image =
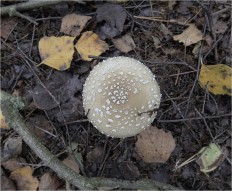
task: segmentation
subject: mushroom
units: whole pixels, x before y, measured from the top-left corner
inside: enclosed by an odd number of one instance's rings
[[[95,127],[104,134],[112,137],[123,138],[133,136],[141,132],[153,122],[157,113],[156,111],[160,104],[161,95],[159,87],[151,71],[142,63],[134,59],[126,57],[113,57],[103,61],[93,68],[85,82],[83,90],[83,105],[87,116],[89,120],[93,125]]]

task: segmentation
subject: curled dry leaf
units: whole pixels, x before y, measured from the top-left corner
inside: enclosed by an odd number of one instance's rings
[[[138,139],[136,143],[135,143],[137,151],[137,152],[144,162],[151,163],[165,163],[168,159],[169,158],[172,151],[174,150],[175,146],[175,141],[171,133],[172,132],[167,132],[167,133],[161,129],[159,129],[156,127],[151,126],[148,128],[146,128],[143,132],[138,135]]]
[[[212,38],[208,35],[207,35],[201,40],[204,40],[205,43],[202,44],[201,42],[196,43],[192,51],[193,55],[194,53],[195,58],[197,58],[200,50],[201,48],[201,53],[203,54],[207,52],[211,47],[213,42]]]
[[[100,163],[102,160],[103,155],[104,157],[104,151],[103,147],[99,146],[98,146],[96,147],[92,150],[93,151],[88,152],[86,157],[89,162]]]
[[[10,33],[14,28],[17,24],[17,22],[15,18],[7,18],[2,19],[1,25],[0,36],[1,37],[5,39],[9,36]]]
[[[90,55],[94,56],[98,56],[102,54],[104,52],[109,49],[108,44],[99,38],[99,36],[91,31],[86,31],[86,32],[82,34],[81,38],[80,38],[75,46],[82,59],[87,61],[91,61],[93,59],[88,57]]]
[[[81,32],[86,24],[92,17],[88,16],[84,16],[75,14],[73,13],[74,14],[69,14],[65,16],[62,20],[62,22],[60,32],[62,32],[68,35],[75,36],[79,36]]]
[[[39,83],[37,84],[31,92],[31,94],[33,98],[34,103],[37,108],[44,110],[49,110],[54,108],[58,106],[59,102],[57,101],[57,90],[59,87],[50,80],[49,82],[45,81],[43,86]],[[60,85],[58,82],[56,83],[59,85]],[[56,91],[52,91],[55,89]],[[44,87],[45,85],[45,89]]]
[[[173,34],[162,22],[159,27],[159,29],[162,33],[163,34],[165,39],[170,39],[168,38],[173,36]]]
[[[64,164],[78,173],[80,172],[79,167],[75,160],[70,156],[69,156],[63,160],[63,162]]]
[[[10,178],[16,182],[17,190],[32,190],[36,191],[38,187],[39,183],[38,179],[32,176],[32,171],[31,167],[27,166],[26,167],[20,168],[12,172],[11,173]]]
[[[68,69],[70,67],[72,59],[74,52],[73,41],[75,37],[71,37],[67,36],[57,37],[53,36],[51,37],[44,37],[40,39],[39,44],[39,52],[42,60],[41,64],[42,63],[48,66],[61,71]]]
[[[138,178],[140,174],[138,167],[133,163],[131,162],[126,161],[124,162],[120,162],[117,166],[117,167],[122,175],[124,179],[129,180],[134,180],[138,179]]]
[[[200,41],[201,39],[202,41],[203,36],[202,32],[198,29],[197,28],[194,24],[192,24],[185,30],[184,30],[181,34],[173,36],[173,39],[176,41],[182,42],[185,46],[190,46],[188,45],[194,44]]]
[[[9,125],[6,123],[5,118],[0,108],[0,128],[6,129],[9,128]]]
[[[97,22],[105,21],[105,24],[101,28],[102,33],[108,38],[112,38],[120,34],[123,30],[124,24],[127,17],[127,14],[125,10],[121,5],[110,3],[106,3],[101,5],[97,8],[96,14],[97,12],[97,18],[96,16]]]
[[[175,3],[176,5],[176,0],[172,0],[168,1],[168,6],[169,10],[173,10]]]
[[[202,88],[206,89],[210,92],[216,95],[219,94],[221,94],[232,95],[232,83],[231,85],[232,77],[232,68],[228,66],[223,64],[209,65],[202,64],[199,77],[199,82]]]
[[[39,185],[39,190],[43,191],[44,190],[57,190],[63,183],[56,174],[50,173],[46,173],[41,177]]]
[[[22,150],[22,139],[21,137],[17,137],[13,138],[9,137],[5,143],[4,145],[4,149],[2,155],[4,155],[2,156],[7,158],[9,157],[13,157],[21,154]]]
[[[226,31],[228,27],[226,22],[221,21],[217,21],[214,25],[214,29],[216,34],[220,34],[225,32]]]
[[[0,187],[2,191],[10,190],[11,191],[15,191],[16,189],[16,187],[13,181],[7,177],[5,176],[1,176],[1,187]]]
[[[120,50],[121,52],[126,53],[127,53],[135,48],[136,46],[132,38],[129,34],[127,34],[119,38],[113,39],[112,40],[112,41],[116,48]]]
[[[48,141],[48,135],[51,134],[52,134],[53,128],[50,122],[44,116],[40,115],[38,115],[28,118],[27,122],[26,123],[27,127],[30,127],[30,129],[38,138],[42,140],[45,145]]]
[[[6,169],[12,172],[13,171],[14,171],[19,168],[21,168],[26,164],[26,160],[24,158],[18,157],[17,158],[13,158],[6,161],[7,162],[2,163],[2,166]]]

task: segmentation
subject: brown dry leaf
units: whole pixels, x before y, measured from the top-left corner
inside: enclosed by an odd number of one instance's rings
[[[173,10],[174,5],[176,4],[176,0],[169,0],[168,2],[168,6],[169,10]]]
[[[7,162],[2,163],[2,166],[6,169],[12,172],[13,171],[18,170],[16,169],[21,168],[25,165],[23,164],[26,164],[26,160],[24,158],[18,157],[17,158],[13,158],[6,161]]]
[[[173,35],[173,34],[162,22],[159,27],[159,29],[163,34],[166,39],[168,38],[168,36],[172,37]]]
[[[213,25],[216,34],[220,34],[225,32],[227,29],[228,28],[227,23],[226,23],[222,21],[217,21],[214,25],[214,27]]]
[[[126,10],[120,5],[119,5],[115,3],[105,3],[98,6],[96,11],[97,15],[96,16],[97,22],[100,22],[105,21],[105,24],[101,27],[100,32],[102,38],[112,38],[116,36],[120,35],[123,30],[124,24],[126,20],[127,16]]]
[[[90,58],[87,56],[91,55],[94,56],[98,56],[102,54],[104,52],[109,49],[108,44],[104,41],[99,38],[99,36],[91,31],[86,31],[86,32],[82,34],[81,38],[80,38],[75,46],[82,59],[88,61],[90,61],[94,58]]]
[[[201,39],[202,41],[203,36],[202,32],[198,29],[197,28],[194,24],[192,24],[185,30],[181,33],[181,34],[173,36],[173,38],[176,42],[177,41],[184,43],[185,46],[190,46],[188,45],[194,44],[200,41]]]
[[[42,61],[41,63],[42,63],[55,69],[63,71],[69,68],[71,64],[72,59],[74,52],[73,42],[75,37],[71,37],[67,36],[57,37],[53,36],[51,37],[44,37],[40,39],[39,44],[39,50]]]
[[[169,158],[172,151],[174,150],[175,146],[175,141],[171,133],[172,132],[165,132],[161,129],[158,129],[157,127],[150,126],[150,127],[145,129],[145,131],[144,131],[138,135],[138,139],[136,143],[135,143],[137,151],[139,155],[143,160],[144,162],[151,163],[165,163],[168,159]]]
[[[51,124],[47,119],[47,118],[41,115],[35,115],[35,116],[28,118],[27,122],[26,123],[27,127],[30,127],[30,129],[33,133],[34,134],[41,140],[42,140],[45,145],[49,140],[48,139],[48,135],[53,133],[53,128]]]
[[[120,38],[112,39],[112,41],[116,48],[120,50],[121,52],[126,53],[127,53],[135,48],[136,46],[132,38],[129,34],[127,34],[125,35]]]
[[[88,16],[84,16],[75,14],[73,13],[74,14],[69,14],[65,16],[62,20],[62,22],[60,32],[62,32],[68,35],[75,36],[79,36],[81,32],[86,24],[92,17]]]
[[[190,10],[189,10],[192,5],[192,2],[190,1],[180,1],[179,0],[178,5],[176,9],[176,11],[182,15],[189,15],[190,14]]]
[[[103,155],[104,157],[104,151],[103,147],[99,146],[96,146],[92,151],[88,152],[86,157],[89,162],[100,163],[102,160]]]
[[[16,26],[17,22],[14,18],[10,18],[8,19],[2,19],[0,32],[0,37],[4,38],[5,39],[6,39],[12,30]]]
[[[19,190],[36,190],[38,187],[39,183],[38,179],[32,176],[32,171],[31,167],[27,166],[26,167],[20,168],[12,172],[11,173],[10,178],[16,182],[17,188]]]
[[[57,190],[63,183],[56,174],[48,173],[46,173],[41,177],[39,185],[39,190],[43,191],[44,190]]]
[[[203,45],[201,49],[201,53],[203,54],[207,52],[211,47],[213,42],[212,38],[208,35],[207,35],[201,40],[204,40],[205,43]],[[196,43],[192,51],[193,55],[194,53],[195,58],[197,58],[199,53],[200,49],[202,43],[201,42],[197,42],[199,43]]]
[[[6,123],[5,118],[0,108],[0,128],[6,129],[9,128],[9,125]]]
[[[1,180],[0,178],[1,182],[1,187],[0,187],[2,191],[4,191],[8,190],[12,191],[16,190],[16,187],[13,181],[7,177],[5,176],[1,176]]]
[[[117,166],[117,167],[122,175],[124,179],[129,180],[135,180],[139,178],[140,174],[138,167],[133,163],[128,161],[124,161],[126,162],[120,162]]]
[[[67,166],[73,170],[78,173],[80,172],[79,167],[75,160],[70,156],[69,156],[63,160],[63,163]]]
[[[7,158],[13,157],[21,154],[22,150],[22,138],[20,137],[9,137],[6,142],[5,142],[3,151],[2,155]]]

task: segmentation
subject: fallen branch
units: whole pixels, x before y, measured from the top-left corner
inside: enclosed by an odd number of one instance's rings
[[[25,106],[25,102],[22,98],[13,96],[1,90],[0,95],[0,99],[1,109],[5,117],[6,121],[10,126],[12,128],[21,136],[24,141],[37,155],[37,156],[61,178],[80,189],[86,189],[91,190],[99,188],[100,189],[104,187],[116,188],[121,189],[144,189],[149,190],[147,189],[158,190],[162,189],[165,190],[179,190],[179,189],[170,185],[147,179],[140,180],[136,181],[132,181],[116,179],[105,178],[99,177],[91,178],[85,177],[77,173],[71,169],[63,163],[44,146],[41,142],[26,126],[20,114],[19,115],[19,110]]]
[[[13,10],[18,12],[41,7],[54,5],[59,3],[66,2],[82,2],[82,0],[55,0],[51,1],[37,0],[31,0],[27,2],[24,2],[16,4],[3,7],[0,8],[0,13],[2,16],[5,15],[9,14],[9,17]]]
[[[175,20],[166,20],[153,17],[149,17],[139,16],[132,16],[137,19],[141,19],[153,21],[158,22],[163,22],[177,24],[187,26],[191,25],[190,24],[183,22],[182,22]]]
[[[36,8],[47,6],[49,6],[64,2],[76,2],[80,3],[83,1],[81,0],[55,0],[51,1],[37,0],[31,0],[27,2],[24,2],[7,6],[3,7],[0,8],[0,12],[1,16],[8,15],[11,17],[15,16],[18,17],[25,19],[35,24],[36,25],[38,25],[39,24],[30,17],[22,14],[21,15],[20,11],[23,11]]]

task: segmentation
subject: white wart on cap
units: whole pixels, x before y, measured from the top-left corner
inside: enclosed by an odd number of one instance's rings
[[[112,57],[96,65],[86,80],[83,90],[83,102],[85,113],[92,124],[100,131],[108,136],[122,138],[133,136],[141,132],[152,123],[156,115],[155,109],[159,108],[161,96],[159,87],[151,71],[142,63],[134,59],[126,57]]]

